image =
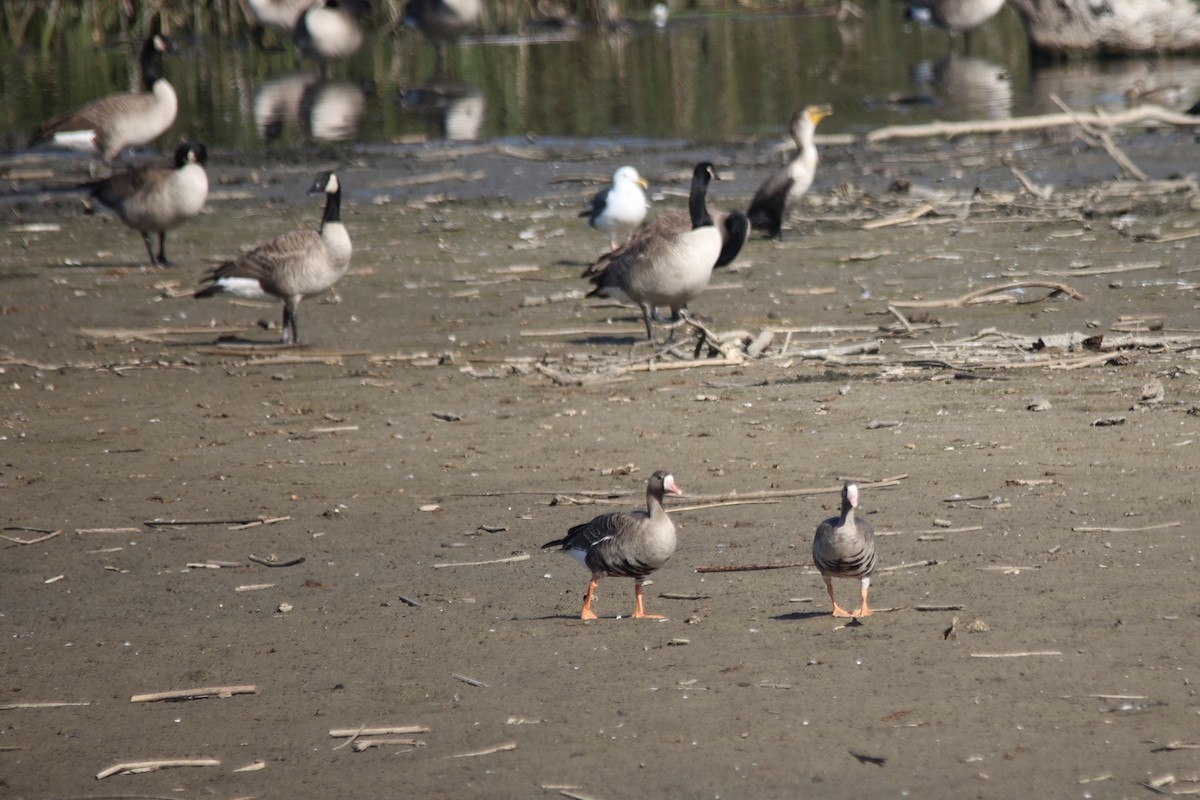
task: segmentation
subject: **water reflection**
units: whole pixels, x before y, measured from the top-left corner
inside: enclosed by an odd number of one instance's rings
[[[472,141],[479,138],[485,116],[486,102],[483,92],[472,86],[441,81],[437,81],[407,89],[401,96],[401,103],[406,110],[434,121],[438,127],[437,134],[439,138],[451,141]]]
[[[289,43],[288,52],[262,52],[250,42],[212,37],[185,42],[183,57],[170,60],[164,70],[179,94],[178,122],[153,146],[165,150],[179,137],[201,139],[215,148],[256,148],[280,135],[330,141],[387,142],[430,133],[454,140],[526,136],[685,139],[707,141],[777,135],[797,106],[829,102],[839,110],[821,133],[859,132],[894,123],[1028,114],[1057,109],[1047,98],[1052,91],[1076,108],[1126,102],[1125,93],[1159,101],[1170,97],[1169,86],[1200,86],[1200,59],[1184,58],[1072,63],[1036,69],[1030,66],[1026,37],[1015,14],[1005,11],[975,31],[970,56],[949,53],[946,36],[904,24],[902,3],[878,1],[862,19],[780,12],[703,16],[675,10],[662,30],[647,16],[619,35],[598,35],[577,30],[517,35],[471,36],[446,46],[444,62],[422,36],[370,30],[360,51],[322,75],[315,67],[304,68]],[[0,38],[0,132],[18,148],[43,118],[137,84],[137,56],[129,46],[95,47],[84,30],[70,32],[59,49],[44,53],[15,49]],[[512,30],[491,19],[490,31]],[[913,65],[926,63],[914,81]]]
[[[979,119],[1004,119],[1012,116],[1013,92],[1011,76],[1006,68],[983,59],[961,55],[952,50],[936,63],[923,62],[913,71],[917,83],[926,87],[925,91],[942,107],[953,109],[955,117]]]
[[[343,141],[356,137],[367,106],[367,95],[359,84],[350,80],[325,78],[321,72],[314,70],[286,74],[264,81],[255,92],[253,103],[253,116],[256,130],[264,141],[271,142],[279,140],[290,127],[308,138],[319,141]]]

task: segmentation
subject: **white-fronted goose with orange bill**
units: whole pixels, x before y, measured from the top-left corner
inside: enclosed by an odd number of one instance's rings
[[[876,541],[874,529],[870,523],[855,516],[859,501],[859,490],[855,481],[845,481],[841,493],[841,515],[823,521],[816,530],[812,548],[814,562],[822,576],[831,602],[833,617],[863,617],[872,615],[868,600],[869,588],[876,563]],[[847,611],[835,601],[832,578],[859,578],[861,590],[861,605],[854,611]]]
[[[340,216],[341,186],[336,173],[328,172],[319,175],[310,191],[327,195],[320,229],[289,232],[263,243],[247,253],[208,272],[203,279],[208,284],[194,292],[198,299],[225,293],[248,299],[278,298],[284,302],[282,340],[283,344],[300,344],[297,322],[297,307],[303,298],[319,294],[331,288],[347,271],[352,256],[352,243]]]
[[[592,572],[580,617],[585,620],[597,619],[593,606],[595,590],[600,579],[607,576],[633,578],[636,602],[633,618],[664,619],[661,615],[647,614],[644,609],[643,582],[651,573],[660,568],[671,558],[676,548],[675,527],[663,504],[664,493],[682,494],[672,475],[665,471],[656,471],[648,480],[646,494],[647,510],[618,511],[599,516],[586,523],[571,528],[565,537],[546,543],[543,548],[557,547],[566,552]]]

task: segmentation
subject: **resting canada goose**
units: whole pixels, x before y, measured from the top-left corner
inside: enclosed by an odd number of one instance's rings
[[[160,53],[176,52],[172,39],[162,34],[157,20],[153,32],[144,42],[139,59],[142,78],[146,91],[110,95],[92,102],[79,109],[46,122],[33,134],[29,142],[30,146],[49,140],[63,146],[95,148],[106,162],[111,162],[127,147],[143,145],[153,141],[169,129],[175,120],[178,108],[177,96],[172,86],[159,72],[156,59]]]
[[[125,225],[141,234],[152,266],[157,264],[168,266],[169,262],[165,253],[165,239],[167,231],[198,215],[203,207],[208,193],[208,180],[204,166],[207,160],[207,152],[204,144],[189,142],[179,146],[175,152],[174,167],[146,166],[131,169],[103,180],[85,184],[94,199],[114,211]],[[158,255],[154,253],[151,233],[158,233]]]
[[[718,177],[712,163],[702,162],[694,168],[689,200],[690,228],[682,232],[672,232],[635,237],[616,257],[599,261],[584,272],[583,277],[589,278],[595,287],[587,296],[624,296],[641,307],[648,337],[652,340],[651,319],[655,306],[668,306],[672,312],[672,321],[677,321],[686,310],[687,304],[705,290],[724,245],[722,233],[716,228],[706,206],[706,194],[710,180]]]
[[[855,482],[845,481],[841,494],[841,515],[823,521],[816,530],[812,549],[814,562],[821,573],[831,602],[834,617],[859,617],[872,615],[868,602],[869,586],[876,562],[875,533],[871,523],[855,518],[855,509],[858,504],[858,488]],[[850,613],[838,605],[834,597],[832,582],[833,577],[859,578],[861,586],[861,607]]]
[[[790,124],[790,133],[799,151],[786,166],[779,169],[762,184],[754,196],[747,213],[751,223],[756,228],[765,229],[769,238],[782,238],[782,225],[791,206],[809,190],[814,178],[818,160],[818,155],[813,139],[817,123],[834,112],[830,105],[809,105],[796,112]]]
[[[665,564],[677,549],[675,528],[663,504],[664,493],[682,494],[672,475],[664,471],[657,471],[648,479],[646,495],[647,510],[619,511],[598,516],[586,523],[572,527],[564,538],[546,543],[543,548],[560,547],[592,572],[580,618],[586,620],[598,618],[592,607],[595,590],[600,579],[606,576],[630,577],[635,579],[636,608],[633,618],[664,619],[661,615],[646,614],[644,610],[643,582],[647,576]]]
[[[370,12],[371,6],[367,0],[317,0],[299,17],[293,35],[299,50],[324,64],[350,57],[360,49],[365,39],[361,23]]]
[[[297,323],[297,307],[303,298],[319,294],[331,288],[345,273],[350,263],[352,248],[350,237],[340,218],[341,185],[335,173],[325,172],[317,178],[310,192],[324,192],[327,198],[321,225],[318,231],[305,230],[289,232],[263,243],[251,251],[208,272],[203,279],[209,284],[195,291],[196,298],[206,298],[222,292],[249,299],[278,298],[284,301],[282,343],[300,344]]]
[[[611,185],[597,192],[592,199],[589,209],[580,213],[579,217],[587,217],[589,226],[610,236],[610,250],[617,250],[620,239],[628,240],[629,236],[645,220],[648,204],[644,189],[648,188],[648,182],[631,166],[622,166],[613,173]]]

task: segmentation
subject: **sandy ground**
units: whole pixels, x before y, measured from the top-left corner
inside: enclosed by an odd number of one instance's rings
[[[633,160],[677,206],[691,162],[707,155],[733,180],[713,185],[712,206],[742,206],[772,160],[768,143],[608,152],[591,161],[569,148],[542,161],[481,149],[354,154],[340,162],[356,257],[333,302],[306,302],[299,317],[309,348],[285,352],[218,350],[215,324],[267,342],[280,310],[174,296],[208,264],[279,231],[316,224],[320,201],[301,194],[323,163],[215,163],[209,212],[170,237],[176,269],[144,270],[141,241],[107,215],[83,216],[73,194],[24,194],[7,198],[0,263],[0,494],[5,538],[0,547],[0,795],[7,797],[572,797],[605,800],[664,797],[1142,797],[1194,789],[1200,770],[1199,734],[1200,617],[1191,515],[1200,441],[1193,276],[1198,197],[1193,186],[1114,184],[1112,161],[1081,143],[1029,139],[828,148],[817,188],[780,243],[757,239],[692,307],[717,330],[779,328],[767,356],[736,366],[625,372],[650,354],[632,311],[579,299],[578,270],[606,244],[575,217],[595,178]],[[633,621],[630,581],[602,581],[596,623],[577,619],[586,573],[540,545],[601,511],[640,505],[648,474],[669,468],[687,493],[674,501],[681,548],[647,589],[648,606],[668,621]],[[840,479],[863,481],[863,509],[882,536],[872,599],[881,612],[852,627],[830,617],[820,578],[807,565],[813,527],[835,510]],[[907,336],[889,303],[945,299],[1019,279],[1064,282],[1084,299],[1026,289],[1025,301],[902,311],[915,330]],[[1124,137],[1120,144],[1156,181],[1186,173],[1194,143],[1184,133]],[[1139,328],[1137,346],[1109,353],[1027,350],[1027,339],[1080,332],[1116,340]],[[130,703],[139,693],[252,684],[256,693],[173,703]],[[407,725],[424,730],[358,753],[330,730]],[[120,762],[212,758],[220,765],[96,777]],[[1000,156],[1016,150],[1016,165],[1056,191],[1047,201],[1025,194]],[[931,202],[936,211],[914,223],[865,230],[863,224]],[[874,341],[879,353],[825,360],[805,350]],[[756,503],[687,508],[732,493],[783,492]],[[700,572],[700,566],[790,564],[777,570]],[[1162,383],[1162,402],[1138,406],[1145,384]],[[912,180],[908,196],[887,193],[896,178]]]

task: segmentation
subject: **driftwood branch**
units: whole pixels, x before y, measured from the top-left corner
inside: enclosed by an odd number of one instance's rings
[[[1026,280],[991,286],[972,291],[958,297],[939,300],[913,301],[894,300],[890,305],[901,308],[959,308],[982,301],[986,297],[1018,289],[1033,288],[1044,288],[1052,290],[1050,296],[1060,293],[1079,301],[1086,300],[1083,295],[1065,284],[1050,281],[1034,280]],[[1026,300],[1021,302],[1028,303],[1037,301]],[[1007,302],[1017,302],[1014,298]]]
[[[130,698],[130,702],[134,703],[202,699],[213,697],[226,698],[241,694],[258,694],[258,687],[254,685],[231,685],[181,690],[177,690],[135,695]]]
[[[217,759],[205,758],[203,759],[164,759],[139,761],[119,763],[109,767],[97,773],[96,779],[101,780],[116,774],[132,774],[149,772],[167,768],[219,766],[221,762]]]
[[[1156,105],[1145,105],[1112,114],[1098,112],[1064,113],[991,120],[955,122],[937,122],[922,124],[881,127],[866,135],[867,141],[873,142],[906,138],[951,137],[976,134],[1002,134],[1076,125],[1083,123],[1104,129],[1151,123],[1190,127],[1200,126],[1200,117],[1177,113]]]
[[[433,564],[433,568],[437,569],[442,568],[465,566],[475,566],[495,564],[517,562],[527,560],[532,557],[528,554],[520,554],[520,555],[503,558],[478,561],[464,562],[441,562]]]

